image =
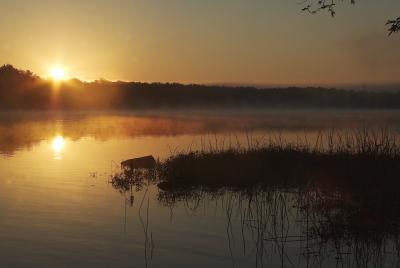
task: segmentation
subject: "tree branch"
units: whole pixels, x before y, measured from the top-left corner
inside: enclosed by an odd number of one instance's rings
[[[350,4],[355,4],[355,0],[304,0],[299,4],[306,5],[302,10],[303,11],[313,14],[326,10],[329,12],[332,17],[334,17],[336,13],[335,8],[338,2],[344,2],[344,1],[352,3]],[[385,25],[389,25],[389,30],[388,28],[389,36],[400,31],[400,17],[397,17],[399,18],[393,20],[389,20]]]
[[[386,24],[387,25],[389,25],[389,30],[388,28],[389,33],[389,37],[392,34],[397,32],[400,31],[400,17],[396,18],[398,19],[393,20],[389,20]]]

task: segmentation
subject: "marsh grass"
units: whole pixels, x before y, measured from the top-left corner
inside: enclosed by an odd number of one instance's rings
[[[324,265],[325,259],[333,254],[338,267],[367,267],[371,264],[376,267],[385,267],[387,254],[393,254],[395,264],[400,265],[400,168],[400,149],[397,136],[387,129],[373,130],[362,129],[357,131],[344,133],[332,131],[318,136],[314,143],[308,142],[306,138],[293,143],[287,142],[279,135],[260,141],[256,141],[249,137],[245,146],[238,143],[226,146],[213,144],[196,151],[191,150],[174,154],[157,164],[156,173],[149,179],[150,172],[142,171],[125,171],[112,177],[113,186],[123,191],[131,189],[132,185],[140,190],[144,182],[158,184],[158,202],[172,208],[179,202],[194,211],[203,207],[202,203],[212,201],[219,202],[225,211],[227,220],[227,236],[229,249],[232,254],[233,237],[241,236],[244,255],[254,252],[257,266],[262,267],[264,262],[273,255],[279,256],[282,264],[293,264],[294,260],[290,260],[287,250],[295,245],[299,247],[302,262]],[[238,221],[241,226],[241,234],[234,234],[231,225]],[[291,233],[300,226],[301,232]]]
[[[331,132],[319,135],[312,145],[306,138],[295,143],[286,142],[280,135],[263,141],[249,142],[247,146],[224,147],[220,149],[216,146],[205,149],[180,153],[171,156],[159,165],[158,174],[158,179],[162,188],[200,187],[216,188],[220,187],[241,188],[259,185],[272,187],[297,188],[313,183],[331,185],[337,187],[343,186],[367,190],[375,190],[383,188],[389,190],[400,185],[400,148],[395,135],[385,129],[373,131],[365,129],[349,133]]]
[[[126,192],[130,190],[140,191],[144,187],[153,183],[156,181],[155,172],[154,170],[136,169],[137,170],[126,169],[122,169],[119,171],[111,174],[109,182],[114,188],[119,190],[121,193]]]
[[[289,143],[277,136],[263,143],[238,149],[193,151],[174,155],[161,163],[158,175],[159,186],[161,190],[159,198],[162,202],[170,203],[190,199],[200,200],[209,194],[214,197],[229,193],[239,193],[251,203],[259,197],[260,193],[293,193],[296,199],[293,203],[299,212],[314,217],[308,233],[326,241],[334,241],[338,239],[369,240],[389,235],[397,237],[400,232],[399,224],[400,220],[400,149],[396,135],[385,129],[373,131],[364,129],[350,133],[331,132],[319,135],[314,144],[303,142]]]
[[[397,136],[387,129],[371,130],[364,129],[351,132],[330,132],[318,135],[312,144],[305,138],[294,143],[286,142],[280,135],[261,141],[255,141],[248,135],[246,147],[237,143],[226,147],[215,142],[200,150],[177,153],[158,163],[154,173],[147,170],[125,170],[112,176],[111,182],[115,188],[124,191],[132,190],[132,186],[139,191],[145,183],[157,184],[159,189],[159,200],[167,204],[189,199],[202,199],[206,195],[220,196],[228,191],[245,193],[250,200],[256,192],[273,190],[287,192],[296,192],[298,197],[297,206],[320,212],[330,223],[337,221],[336,228],[341,221],[343,226],[352,226],[356,232],[369,224],[379,232],[378,227],[384,232],[397,228],[397,223],[400,219],[400,193],[400,149]],[[343,213],[333,216],[332,211]]]

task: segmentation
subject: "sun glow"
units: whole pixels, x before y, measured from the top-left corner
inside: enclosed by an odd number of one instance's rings
[[[65,145],[65,142],[64,137],[60,136],[56,136],[52,141],[52,146],[55,158],[56,159],[61,159],[61,153]]]
[[[65,79],[66,77],[64,69],[60,67],[56,67],[52,69],[50,73],[52,79],[56,81],[66,80]]]

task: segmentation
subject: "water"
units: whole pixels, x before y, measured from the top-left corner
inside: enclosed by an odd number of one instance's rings
[[[259,202],[248,204],[248,198],[229,192],[216,195],[205,193],[174,200],[162,197],[158,188],[153,185],[137,191],[120,192],[109,185],[109,177],[121,160],[151,154],[162,160],[177,151],[239,143],[246,146],[263,138],[279,135],[291,141],[307,136],[310,141],[319,133],[333,128],[343,130],[364,127],[390,127],[395,133],[400,131],[400,112],[392,111],[272,111],[252,114],[238,113],[234,115],[191,114],[77,113],[0,113],[0,262],[2,267],[151,267],[243,267],[282,266],[286,267],[341,266],[361,266],[367,260],[373,265],[390,267],[397,263],[395,240],[385,240],[385,252],[378,254],[376,243],[371,243],[370,248],[357,251],[357,245],[340,245],[339,255],[337,245],[328,241],[320,248],[322,238],[311,237],[304,212],[295,207],[298,203],[293,193],[282,192],[260,193]]]

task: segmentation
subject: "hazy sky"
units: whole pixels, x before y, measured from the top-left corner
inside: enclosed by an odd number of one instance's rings
[[[387,37],[385,22],[400,15],[400,0],[359,0],[356,5],[342,4],[337,8],[337,16],[333,19],[326,13],[308,15],[300,11],[302,7],[297,0],[77,0],[0,0],[0,64],[10,63],[19,68],[27,69],[46,77],[52,67],[57,65],[65,67],[67,75],[89,80],[101,78],[116,80],[155,81],[167,81],[209,83],[221,82],[234,83],[291,84],[343,84],[350,83],[361,84],[399,82],[400,58],[400,34]]]

